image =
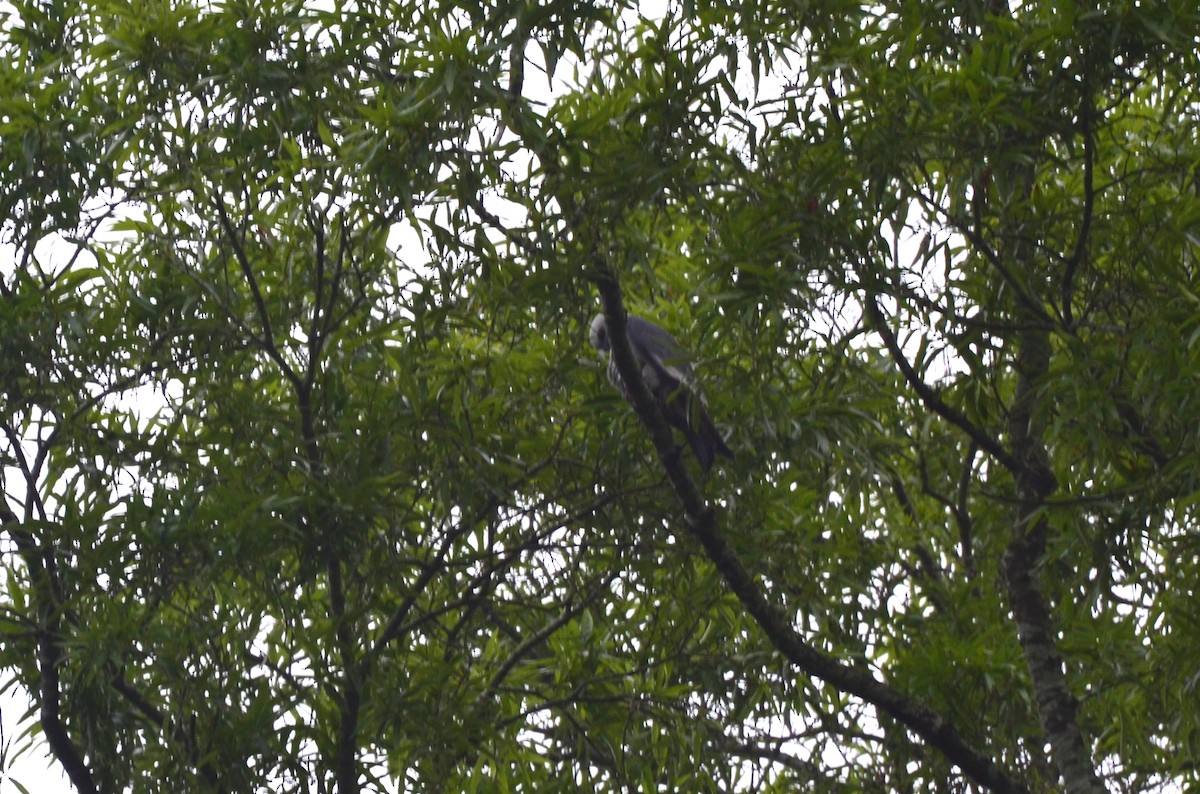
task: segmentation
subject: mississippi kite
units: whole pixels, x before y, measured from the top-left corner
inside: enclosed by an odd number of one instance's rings
[[[733,454],[724,441],[706,410],[703,398],[695,385],[694,374],[686,355],[671,335],[656,324],[634,315],[627,315],[627,335],[642,376],[667,421],[684,434],[704,470],[710,470],[717,454],[732,458]],[[628,401],[630,397],[611,354],[611,346],[604,314],[599,314],[592,321],[589,334],[591,343],[599,351],[608,353],[608,378]]]

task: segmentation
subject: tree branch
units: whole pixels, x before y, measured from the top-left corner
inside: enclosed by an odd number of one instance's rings
[[[331,616],[334,622],[337,645],[342,664],[342,678],[339,696],[339,722],[336,746],[335,777],[339,794],[350,794],[358,790],[357,741],[358,722],[360,713],[362,684],[359,665],[354,654],[355,641],[346,612],[345,596],[341,562],[337,555],[331,555],[328,568]]]
[[[61,718],[61,682],[59,672],[63,660],[58,633],[58,619],[49,614],[50,610],[42,607],[42,617],[46,624],[38,630],[38,661],[40,672],[40,720],[43,731],[54,755],[62,765],[72,783],[80,794],[90,794],[98,791],[90,770],[81,752],[70,736]]]
[[[238,235],[232,225],[228,216],[223,198],[218,194],[214,202],[223,229],[233,248],[235,257],[250,289],[262,329],[263,339],[263,350],[280,368],[283,374],[293,386],[299,388],[302,382],[297,373],[283,357],[276,344],[269,313],[252,265]]]
[[[476,705],[493,696],[510,672],[531,652],[547,640],[556,632],[576,617],[588,606],[593,603],[598,592],[605,591],[619,573],[618,569],[608,573],[586,598],[581,598],[563,609],[561,613],[538,630],[520,642],[508,656],[493,675],[485,688],[475,699]]]
[[[886,321],[875,296],[869,295],[866,302],[866,310],[874,330],[880,335],[893,360],[909,384],[928,408],[960,429],[981,449],[989,453],[1009,471],[1016,472],[1019,464],[1009,451],[997,440],[987,434],[955,409],[944,402],[932,387],[925,383],[909,362],[901,349],[894,333]]]
[[[1026,792],[1027,788],[985,754],[969,745],[945,718],[875,678],[871,673],[848,666],[813,647],[796,631],[786,613],[767,596],[718,529],[714,512],[706,505],[696,485],[686,471],[666,421],[660,413],[637,367],[626,333],[626,314],[617,279],[604,263],[597,263],[600,276],[594,278],[603,303],[613,358],[625,384],[640,420],[650,431],[662,463],[684,509],[689,534],[699,541],[726,583],[775,648],[803,673],[821,678],[838,689],[864,699],[915,732],[978,783],[1000,792]]]
[[[1044,513],[1046,498],[1058,487],[1036,422],[1040,386],[1049,372],[1051,349],[1048,333],[1030,330],[1019,336],[1016,363],[1017,384],[1009,422],[1009,432],[1020,467],[1015,471],[1018,503],[1011,541],[1001,561],[1019,641],[1031,676],[1040,722],[1053,751],[1053,759],[1071,794],[1089,794],[1106,791],[1097,774],[1077,720],[1077,703],[1067,684],[1063,659],[1054,641],[1057,635],[1050,612],[1036,580],[1036,571],[1044,552],[1049,525]]]
[[[71,737],[62,719],[61,710],[62,687],[60,673],[63,662],[59,621],[60,607],[55,602],[47,571],[32,535],[20,527],[17,516],[6,504],[0,503],[0,525],[13,535],[31,578],[34,604],[37,613],[36,642],[37,665],[40,679],[38,690],[41,727],[52,752],[63,768],[71,782],[80,794],[95,794],[98,789],[83,754]]]
[[[1084,202],[1077,240],[1072,254],[1066,264],[1061,283],[1061,312],[1065,325],[1070,329],[1074,323],[1072,305],[1075,275],[1085,256],[1094,212],[1095,191],[1094,184],[1094,169],[1095,149],[1094,132],[1092,128],[1092,99],[1089,86],[1089,62],[1085,54],[1082,72],[1082,95],[1080,109],[1080,123],[1083,140],[1084,167],[1083,177]]]

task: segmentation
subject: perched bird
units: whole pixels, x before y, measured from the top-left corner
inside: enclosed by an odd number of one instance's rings
[[[724,441],[706,410],[703,398],[695,386],[693,371],[686,355],[668,332],[652,322],[636,316],[628,315],[626,329],[628,338],[644,380],[669,423],[684,434],[704,470],[710,470],[717,453],[732,458],[733,454]],[[628,401],[630,396],[611,355],[611,347],[605,315],[599,313],[592,322],[589,333],[591,344],[598,350],[609,354],[608,375],[610,381]]]

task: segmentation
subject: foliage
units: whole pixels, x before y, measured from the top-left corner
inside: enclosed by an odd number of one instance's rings
[[[1191,3],[1019,4],[679,3],[652,14],[628,3],[361,3],[330,9],[279,0],[195,5],[154,0],[23,0],[0,12],[0,402],[5,582],[0,663],[36,703],[39,733],[79,791],[672,790],[1144,790],[1197,784],[1196,629],[1200,299],[1193,291],[1200,231],[1200,91],[1194,66],[1200,15]],[[585,338],[598,304],[619,325],[623,305],[653,317],[692,347],[709,402],[738,457],[704,480],[655,411],[621,404]]]

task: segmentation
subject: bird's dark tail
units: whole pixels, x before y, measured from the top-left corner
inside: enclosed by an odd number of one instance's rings
[[[660,400],[659,404],[669,423],[685,435],[704,472],[710,471],[717,454],[733,459],[733,453],[726,444],[705,408],[704,402],[688,389],[681,387],[666,401]]]
[[[690,445],[700,464],[706,473],[710,471],[717,453],[733,460],[734,454],[725,443],[718,430],[707,413],[702,413],[700,419],[700,427],[694,431],[690,429],[685,431]]]

